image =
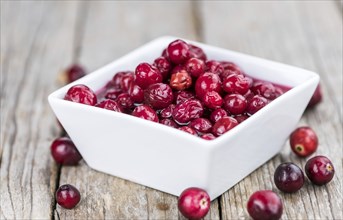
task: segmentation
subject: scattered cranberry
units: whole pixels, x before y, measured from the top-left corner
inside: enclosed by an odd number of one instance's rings
[[[189,45],[185,42],[181,40],[175,40],[168,45],[167,49],[167,53],[170,60],[175,64],[181,64],[185,62],[190,58]]]
[[[129,75],[134,73],[131,71],[120,71],[122,72],[117,72],[113,77],[111,83],[112,81],[112,85],[116,88],[121,89],[122,82],[122,78],[126,75]]]
[[[142,106],[138,106],[133,110],[132,115],[136,117],[141,118],[155,122],[157,122],[159,121],[158,117],[156,113],[152,108],[147,105],[140,105]]]
[[[186,62],[185,67],[187,71],[192,77],[197,78],[202,74],[204,73],[205,69],[205,62],[203,60],[196,58],[191,58]]]
[[[67,76],[68,83],[75,81],[80,78],[86,75],[86,72],[83,67],[78,64],[74,64],[72,65],[66,69],[65,73]]]
[[[144,93],[142,89],[142,88],[137,85],[133,83],[131,83],[128,89],[128,94],[130,95],[131,99],[134,103],[142,103],[144,100]]]
[[[332,163],[327,157],[323,156],[316,156],[307,161],[307,162],[305,166],[305,171],[307,176],[310,180],[313,183],[320,186],[329,183],[332,179],[334,175],[335,172],[334,167]]]
[[[278,189],[284,192],[289,193],[293,193],[297,191],[303,186],[304,182],[304,176],[303,172],[298,166],[293,163],[289,162],[285,163],[283,163],[279,165],[275,171],[274,176],[274,182]]]
[[[247,93],[249,89],[249,82],[247,81],[243,75],[232,74],[225,79],[223,83],[223,90],[228,93],[238,93],[243,95]]]
[[[159,115],[160,115],[161,118],[171,118],[172,116],[172,112],[175,107],[175,106],[176,105],[172,104],[167,107],[161,110]]]
[[[129,94],[125,93],[121,93],[120,96],[119,94],[116,100],[119,105],[123,108],[126,109],[128,109],[134,106],[132,105],[134,104]]]
[[[250,101],[247,108],[247,112],[251,115],[255,114],[258,111],[267,105],[270,102],[267,99],[259,95],[255,95]]]
[[[189,127],[190,127],[197,131],[198,132],[202,133],[206,133],[211,131],[212,126],[211,122],[207,119],[203,118],[197,118],[190,122]]]
[[[153,65],[159,70],[162,75],[163,79],[166,80],[169,76],[169,71],[170,71],[172,66],[171,65],[167,58],[162,56],[156,59],[155,60]]]
[[[172,103],[173,99],[174,99],[172,90],[169,85],[161,83],[157,83],[151,85],[144,91],[145,103],[151,106],[156,109],[162,109],[167,107]]]
[[[224,97],[223,108],[228,112],[234,115],[236,115],[243,114],[245,111],[247,107],[247,102],[244,96],[243,96],[239,94],[230,94]]]
[[[318,83],[318,85],[308,104],[307,108],[311,108],[315,106],[321,102],[322,100],[322,94],[320,85]]]
[[[315,152],[318,146],[318,139],[316,133],[309,127],[299,127],[291,133],[290,138],[290,145],[292,150],[297,156],[302,157],[306,157],[310,155]]]
[[[219,119],[213,126],[212,129],[212,133],[216,136],[220,136],[222,135],[233,128],[238,124],[237,120],[231,117],[227,117],[229,116]]]
[[[105,98],[109,99],[116,100],[116,99],[118,96],[119,95],[123,92],[121,89],[117,88],[111,88],[107,90],[105,96]]]
[[[188,126],[181,126],[183,127],[179,127],[178,129],[193,135],[197,135],[196,131],[192,128]]]
[[[179,127],[172,119],[164,118],[166,119],[162,119],[160,122],[160,124],[163,124],[174,128],[178,128]]]
[[[212,60],[206,62],[206,71],[220,75],[223,73],[224,69],[224,68],[221,64],[220,62]]]
[[[189,44],[189,49],[190,47],[189,53],[191,58],[196,58],[200,59],[204,61],[208,60],[207,59],[206,55],[202,49],[194,45]]]
[[[162,82],[162,76],[159,70],[155,67],[147,63],[141,63],[136,67],[135,74],[135,83],[143,89],[146,89],[149,85]]]
[[[79,103],[93,106],[97,103],[97,99],[96,95],[90,88],[85,85],[84,85],[78,84],[80,85],[75,85],[70,88],[67,92],[64,98],[66,100]]]
[[[64,184],[66,185],[61,185],[56,192],[56,200],[58,204],[62,207],[66,209],[71,209],[75,207],[79,202],[81,198],[81,196],[79,190],[73,186],[69,184]]]
[[[282,202],[278,195],[272,191],[268,190],[261,190],[263,191],[258,191],[252,194],[249,199],[247,205],[247,209],[250,216],[255,220],[277,220],[281,218],[283,210],[283,207]]]
[[[82,157],[76,148],[74,144],[69,138],[65,137],[60,137],[62,138],[58,138],[53,141],[50,148],[52,157],[53,157],[56,162],[57,163],[61,165],[77,165],[78,163],[82,158]]]
[[[215,91],[219,93],[221,92],[221,82],[220,77],[216,74],[208,72],[207,72],[203,74],[196,80],[195,86],[195,90],[196,96],[202,99],[206,93],[206,92]]]
[[[212,133],[205,133],[207,134],[202,134],[200,137],[203,139],[208,140],[212,140],[216,138]]]
[[[223,100],[219,93],[215,91],[208,91],[210,92],[206,92],[203,98],[204,105],[209,108],[212,109],[216,109],[221,107],[223,103]]]
[[[219,108],[215,110],[210,114],[210,120],[214,123],[218,121],[220,119],[226,116],[228,116],[227,112],[223,109],[221,108]]]
[[[193,100],[187,100],[184,102],[180,104],[176,105],[172,113],[172,116],[175,121],[180,124],[185,124],[189,122],[194,119],[199,118],[202,116],[204,110],[202,104],[197,100]]]
[[[117,104],[119,103],[110,99],[106,99],[100,102],[101,103],[96,104],[96,107],[103,108],[109,110],[110,110],[118,112],[123,112],[123,110],[121,106],[121,105]]]
[[[195,97],[195,96],[192,92],[188,91],[179,91],[175,93],[175,102],[176,104],[180,104],[186,101],[187,100],[194,99]]]
[[[171,87],[176,90],[184,90],[188,88],[192,85],[192,79],[190,75],[189,75],[187,71],[183,70],[180,71],[175,73],[174,73],[171,75],[170,84]]]
[[[178,208],[180,212],[181,212],[183,216],[189,219],[200,219],[206,216],[210,208],[210,198],[206,191],[202,189],[194,187],[186,189],[182,192],[178,200]]]

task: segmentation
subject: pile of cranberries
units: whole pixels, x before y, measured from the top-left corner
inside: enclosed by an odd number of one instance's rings
[[[113,77],[101,91],[95,92],[85,85],[76,85],[70,88],[64,98],[66,100],[124,113],[179,129],[207,140],[211,140],[224,134],[255,113],[289,89],[285,87],[254,79],[246,75],[239,66],[229,61],[208,60],[206,55],[202,49],[198,47],[180,40],[175,40],[169,44],[160,57],[156,58],[153,63],[144,62],[137,65],[135,71],[123,71],[115,73]]]

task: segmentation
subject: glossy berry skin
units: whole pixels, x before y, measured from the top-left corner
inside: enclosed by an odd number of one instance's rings
[[[219,108],[215,110],[210,114],[210,120],[214,123],[220,119],[226,116],[228,116],[227,112],[223,109],[221,108]]]
[[[129,94],[125,93],[121,93],[120,96],[119,94],[116,100],[119,105],[124,109],[131,109],[129,108],[133,107],[133,103],[134,104],[132,99],[131,98]]]
[[[311,108],[315,106],[321,102],[323,98],[322,98],[323,96],[321,90],[320,84],[318,84],[318,85],[308,104],[307,108]]]
[[[190,219],[200,219],[206,216],[210,208],[210,198],[206,191],[202,189],[194,187],[192,187],[183,191],[178,199],[178,208],[182,215],[187,218]]]
[[[155,122],[159,122],[159,121],[158,117],[156,113],[150,106],[146,105],[140,105],[142,106],[138,106],[133,110],[132,115],[136,117],[151,121]]]
[[[61,185],[56,192],[56,202],[62,207],[66,209],[71,209],[75,207],[79,202],[81,198],[81,197],[80,193],[78,189],[72,185],[68,184],[64,184],[66,185]]]
[[[247,111],[251,116],[267,105],[270,102],[267,99],[259,95],[255,95],[250,101],[248,104]]]
[[[162,118],[171,118],[172,116],[172,112],[175,107],[175,106],[176,105],[173,104],[169,105],[169,106],[165,108],[160,111],[159,116]]]
[[[161,83],[163,79],[162,76],[162,75],[158,69],[154,66],[151,65],[147,63],[142,63],[138,65],[135,70],[135,80],[134,78],[135,83],[143,89],[145,89],[152,84],[159,83]]]
[[[155,59],[153,64],[160,72],[162,74],[163,80],[166,80],[169,76],[169,71],[170,71],[172,66],[166,57],[161,56],[156,59]]]
[[[56,139],[52,142],[50,149],[51,150],[51,154],[56,163],[62,165],[77,165],[78,163],[82,158],[82,157],[76,148],[73,142],[69,138],[65,137],[61,137]]]
[[[113,77],[111,83],[115,88],[121,89],[121,86],[123,82],[122,81],[123,77],[127,75],[133,75],[133,72],[131,71],[120,71],[122,72],[117,72]]]
[[[216,137],[211,133],[205,133],[207,134],[203,134],[200,136],[202,139],[209,140],[214,140]]]
[[[207,57],[205,53],[201,48],[191,44],[189,44],[190,51],[189,49],[190,58],[197,58],[202,60],[205,61],[207,60]]]
[[[237,115],[242,114],[244,113],[248,105],[246,100],[245,97],[239,94],[229,94],[225,96],[223,104],[223,107],[225,110],[233,115]]]
[[[233,117],[237,120],[238,123],[242,123],[244,121],[249,118],[249,116],[244,114],[240,115],[237,115]]]
[[[257,94],[262,96],[270,100],[273,100],[278,97],[279,94],[273,84],[268,82],[256,82],[251,89],[254,94]]]
[[[177,64],[181,64],[187,61],[190,57],[189,49],[190,51],[189,45],[185,42],[181,40],[175,40],[168,45],[167,49],[167,53],[169,58],[172,63]]]
[[[188,126],[184,126],[177,128],[182,131],[186,132],[193,135],[197,135],[196,131],[192,128]]]
[[[211,109],[216,109],[221,107],[223,103],[223,100],[219,93],[215,91],[208,91],[210,92],[206,92],[203,98],[203,102],[205,106]]]
[[[131,99],[134,103],[142,103],[144,100],[144,92],[142,88],[137,85],[133,83],[131,83],[128,89],[128,93]]]
[[[293,163],[289,162],[285,163],[283,163],[278,166],[274,173],[274,182],[278,189],[283,192],[289,193],[293,193],[297,191],[303,186],[304,182],[304,176],[303,172],[298,166]]]
[[[203,114],[204,110],[202,105],[200,102],[200,101],[193,99],[189,100],[186,100],[185,102],[176,105],[172,113],[172,116],[175,121],[180,124],[186,124],[192,120],[198,118],[200,118]]]
[[[220,119],[213,125],[212,129],[212,133],[217,137],[222,135],[228,131],[232,129],[236,126],[238,125],[238,124],[237,120],[231,117],[230,117],[227,116]]]
[[[97,104],[96,103],[96,107],[102,108],[113,111],[119,112],[123,112],[123,108],[118,104],[119,103],[115,101],[110,99],[106,99],[102,101]]]
[[[292,150],[297,156],[302,157],[306,157],[312,154],[317,150],[318,144],[318,138],[315,132],[309,127],[304,126],[306,127],[300,127],[293,131],[290,136],[290,145]]]
[[[240,75],[243,75],[243,72],[239,66],[232,62],[226,61],[222,61],[220,62],[223,67],[225,70],[229,70],[235,72],[236,72]]]
[[[313,184],[321,186],[326,184],[330,182],[332,179],[334,175],[335,171],[334,167],[332,163],[327,157],[323,156],[316,156],[307,161],[305,167],[305,171],[307,176]]]
[[[95,93],[88,87],[85,85],[79,84],[71,87],[67,92],[64,98],[66,100],[78,103],[94,106],[97,102],[97,98]]]
[[[83,67],[78,64],[74,64],[67,68],[65,72],[67,76],[68,83],[72,82],[86,75],[86,72]]]
[[[170,79],[170,83],[169,83],[171,87],[172,88],[176,90],[184,90],[188,88],[192,85],[192,79],[191,77],[186,70],[182,70],[172,74]]]
[[[188,126],[192,128],[198,132],[201,133],[205,133],[210,132],[212,128],[212,124],[208,119],[204,118],[199,118],[192,120]]]
[[[212,60],[206,62],[206,71],[209,72],[214,73],[220,75],[223,73],[224,69],[220,62]]]
[[[176,104],[180,104],[186,101],[186,100],[195,99],[195,95],[192,92],[188,91],[179,91],[175,93],[175,102]]]
[[[171,119],[165,118],[161,120],[160,119],[160,124],[163,124],[174,128],[178,128],[179,126]]]
[[[248,92],[249,88],[249,82],[245,79],[246,78],[242,75],[233,74],[229,76],[223,81],[223,90],[228,93],[238,93],[242,95],[243,95]]]
[[[169,85],[162,83],[158,83],[150,85],[144,92],[145,102],[145,103],[151,106],[155,109],[162,109],[167,107],[172,103],[174,98],[172,90]]]
[[[202,74],[205,72],[205,67],[206,69],[205,62],[203,60],[196,58],[191,58],[185,63],[185,67],[187,71],[192,77],[197,78]]]
[[[214,91],[218,93],[222,92],[221,91],[221,82],[220,78],[217,74],[208,72],[207,72],[198,77],[198,78],[195,83],[195,90],[196,96],[202,99],[207,92]]]
[[[105,98],[109,99],[116,100],[116,99],[120,93],[121,94],[123,91],[119,88],[117,88],[113,87],[115,88],[110,88],[106,91]]]
[[[282,217],[283,207],[282,202],[278,195],[272,191],[268,190],[261,190],[263,191],[258,191],[252,194],[249,199],[247,205],[247,209],[250,216],[255,220],[278,220]]]

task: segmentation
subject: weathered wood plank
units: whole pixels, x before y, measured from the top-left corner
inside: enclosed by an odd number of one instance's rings
[[[79,59],[88,69],[93,70],[119,57],[150,40],[163,35],[175,35],[195,40],[197,36],[194,30],[191,6],[190,2],[89,2],[86,7],[88,11],[86,18]],[[64,219],[76,218],[81,219],[170,219],[182,218],[177,209],[177,197],[158,191],[118,178],[91,170],[84,162],[83,163],[76,167],[62,167],[60,179],[60,184],[69,183],[79,188],[83,197],[81,202],[74,210],[65,210],[58,207],[54,216]],[[219,219],[218,203],[216,199],[212,204],[211,212],[206,219]],[[168,24],[162,23],[158,18],[163,18]]]
[[[303,167],[307,160],[297,158],[290,152],[289,145],[285,143],[284,150],[277,156],[261,167],[223,195],[220,200],[223,219],[247,219],[246,203],[250,195],[255,191],[265,189],[271,189],[279,193],[284,203],[283,219],[342,219],[342,131],[342,40],[342,33],[337,33],[342,27],[342,14],[338,11],[334,2],[327,1],[311,2],[304,1],[300,2],[231,2],[207,2],[202,4],[204,36],[206,42],[226,48],[298,66],[318,72],[321,76],[324,96],[324,101],[315,109],[307,112],[304,116],[299,125],[309,125],[318,133],[320,144],[317,154],[325,155],[332,159],[336,169],[336,173],[333,182],[323,187],[315,187],[307,181],[304,187],[298,192],[294,194],[286,194],[279,192],[273,183],[273,174],[276,167],[282,162],[291,161]],[[217,16],[211,16],[215,10]]]
[[[71,48],[73,29],[73,23],[75,19],[74,4],[67,4],[59,2],[37,2],[1,1],[1,130],[1,162],[0,175],[1,181],[0,190],[1,194],[0,203],[0,219],[46,219],[50,218],[54,208],[54,196],[57,174],[57,168],[50,158],[49,147],[52,139],[59,134],[59,129],[47,103],[47,96],[53,89],[57,87],[55,79],[56,73],[70,61]]]

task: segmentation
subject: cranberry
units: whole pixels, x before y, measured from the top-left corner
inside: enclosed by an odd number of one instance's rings
[[[207,59],[206,55],[202,49],[194,45],[189,44],[190,50],[189,49],[190,57],[192,58],[196,58],[200,59],[204,61],[208,60]]]
[[[203,98],[203,101],[205,106],[211,109],[216,109],[221,107],[223,103],[223,99],[222,98],[218,93],[219,92],[213,91],[209,91],[211,92],[206,92]]]
[[[154,65],[159,70],[162,75],[163,79],[165,80],[167,79],[169,75],[169,71],[170,71],[172,66],[171,65],[167,58],[162,56],[154,60],[153,66]]]
[[[335,172],[334,167],[332,163],[327,157],[323,156],[316,156],[307,161],[305,167],[305,171],[307,176],[310,180],[310,181],[316,185],[322,185],[326,184],[331,181],[333,177]]]
[[[277,98],[278,93],[277,93],[275,88],[274,85],[268,82],[256,82],[251,89],[252,89],[253,93],[256,94],[260,95],[268,99],[273,100],[276,98]]]
[[[138,106],[133,110],[132,115],[136,117],[145,119],[150,121],[157,122],[159,121],[158,117],[156,113],[152,108],[147,105],[140,105],[142,106]]]
[[[238,93],[243,95],[247,93],[249,89],[249,82],[245,79],[246,78],[242,75],[233,74],[229,76],[223,81],[223,90],[228,93]]]
[[[206,62],[206,71],[217,74],[219,75],[223,73],[224,69],[220,62],[212,60]]]
[[[248,92],[243,95],[247,101],[247,102],[251,102],[250,101],[255,95],[249,88]]]
[[[177,65],[171,70],[170,74],[172,74],[183,71],[186,71],[186,69],[184,65]]]
[[[186,62],[185,67],[187,71],[192,77],[197,78],[202,74],[204,73],[205,69],[205,62],[203,60],[196,58],[191,58]]]
[[[201,117],[204,111],[202,104],[197,100],[192,99],[194,100],[186,100],[185,102],[176,105],[172,113],[172,116],[175,121],[180,124],[184,124],[194,119],[199,118]]]
[[[311,108],[313,107],[322,101],[322,94],[320,85],[318,83],[318,85],[308,104],[307,108]]]
[[[200,137],[203,139],[208,140],[212,140],[216,138],[212,133],[205,133],[207,134],[202,134]]]
[[[183,127],[179,127],[178,129],[191,134],[193,135],[197,135],[196,131],[192,128],[187,126],[181,126]]]
[[[75,207],[79,202],[81,198],[81,196],[79,190],[72,185],[68,184],[64,184],[66,185],[61,185],[56,192],[56,200],[58,204],[62,207],[67,209],[71,209]]]
[[[129,88],[129,86],[133,83],[134,79],[134,74],[131,72],[127,74],[122,77],[121,80],[120,88],[125,92],[127,92]]]
[[[88,87],[85,85],[79,84],[71,87],[67,92],[64,98],[66,100],[78,103],[94,106],[97,102],[97,98],[95,93]]]
[[[318,146],[318,139],[316,133],[309,127],[299,127],[291,133],[290,138],[290,145],[292,150],[297,156],[302,157],[306,157],[310,155],[315,152]]]
[[[220,136],[222,135],[233,128],[238,124],[237,120],[231,117],[225,116],[227,117],[223,117],[216,122],[213,126],[212,129],[212,133],[216,136]]]
[[[72,65],[66,69],[65,73],[67,77],[68,83],[72,82],[86,75],[86,72],[83,67],[78,64],[74,64]]]
[[[250,101],[247,108],[247,112],[251,115],[255,114],[258,111],[264,107],[269,103],[267,99],[259,95],[255,95]]]
[[[135,74],[135,83],[143,89],[146,89],[149,85],[162,82],[162,76],[159,70],[155,67],[147,63],[141,63],[136,67]]]
[[[227,70],[232,71],[232,72],[237,74],[239,75],[243,75],[243,72],[239,66],[232,62],[225,61],[221,61],[223,62],[220,62],[224,69]]]
[[[192,187],[183,191],[180,196],[178,200],[178,208],[180,212],[181,212],[183,216],[189,219],[200,219],[206,216],[210,208],[210,198],[206,191],[202,189],[194,187]]]
[[[225,96],[223,104],[223,108],[230,113],[234,115],[236,115],[244,113],[246,108],[247,108],[247,102],[244,96],[243,96],[239,94],[230,94]]]
[[[172,116],[172,112],[175,107],[175,106],[176,105],[173,104],[169,105],[169,106],[165,108],[160,111],[160,117],[163,118],[171,118]]]
[[[151,84],[144,92],[145,102],[151,106],[156,109],[162,109],[167,107],[172,103],[174,98],[172,90],[169,85],[161,83]]]
[[[172,119],[164,118],[166,119],[162,119],[160,122],[160,124],[163,124],[174,128],[178,128],[179,127]]]
[[[202,99],[206,93],[206,92],[215,91],[219,93],[221,92],[221,81],[218,75],[213,73],[207,72],[203,74],[196,80],[195,86],[195,90],[196,96]]]
[[[274,176],[274,182],[278,189],[284,192],[289,193],[293,193],[297,191],[303,186],[304,182],[304,175],[302,171],[298,166],[293,163],[289,162],[285,163],[283,163],[279,165],[275,171]]]
[[[112,85],[116,88],[120,88],[121,90],[122,80],[123,76],[133,74],[133,72],[131,71],[120,71],[122,72],[117,72],[113,77],[111,83],[112,81]]]
[[[120,94],[123,92],[121,89],[117,88],[111,88],[107,90],[105,96],[105,98],[115,100],[118,96]]]
[[[76,148],[74,144],[69,138],[65,137],[60,137],[62,138],[58,138],[53,141],[50,148],[52,157],[53,157],[56,162],[57,163],[61,165],[77,165],[78,163],[82,158],[82,157]]]
[[[247,205],[247,209],[250,216],[255,220],[277,220],[281,218],[283,210],[283,207],[282,202],[278,195],[272,191],[268,190],[261,190],[263,191],[258,191],[252,194],[249,199]]]
[[[96,104],[96,107],[104,108],[105,109],[114,111],[119,112],[123,112],[123,110],[121,106],[122,105],[119,105],[117,101],[114,101],[110,99],[106,99],[100,102],[101,103]]]
[[[177,64],[181,64],[188,60],[190,56],[189,50],[189,45],[185,42],[181,40],[175,40],[168,45],[167,50],[168,56],[172,63]]]
[[[171,75],[170,84],[171,87],[176,90],[184,90],[188,88],[192,85],[192,79],[190,75],[189,75],[187,71],[183,70],[180,71],[175,73],[174,73]]]
[[[175,100],[176,104],[180,104],[186,101],[187,100],[194,99],[195,97],[193,93],[189,91],[178,91],[180,92],[176,92],[175,95]]]
[[[244,121],[249,118],[249,116],[244,114],[242,115],[237,115],[233,117],[237,120],[238,123],[242,123]]]
[[[168,60],[167,48],[165,48],[162,52],[161,56],[167,58]]]
[[[227,112],[223,109],[221,108],[219,108],[215,110],[210,114],[210,120],[214,123],[220,119],[226,116],[228,116]]]
[[[206,133],[211,131],[212,126],[211,122],[207,119],[203,118],[197,118],[190,122],[189,127],[190,127],[197,131],[198,132],[202,133]]]
[[[144,93],[142,89],[142,88],[137,85],[133,83],[131,83],[128,89],[128,94],[130,95],[131,99],[134,103],[142,103],[144,100]]]
[[[125,93],[121,93],[120,96],[119,94],[116,100],[119,105],[123,108],[125,109],[129,109],[129,108],[133,107],[133,102],[129,94]]]

